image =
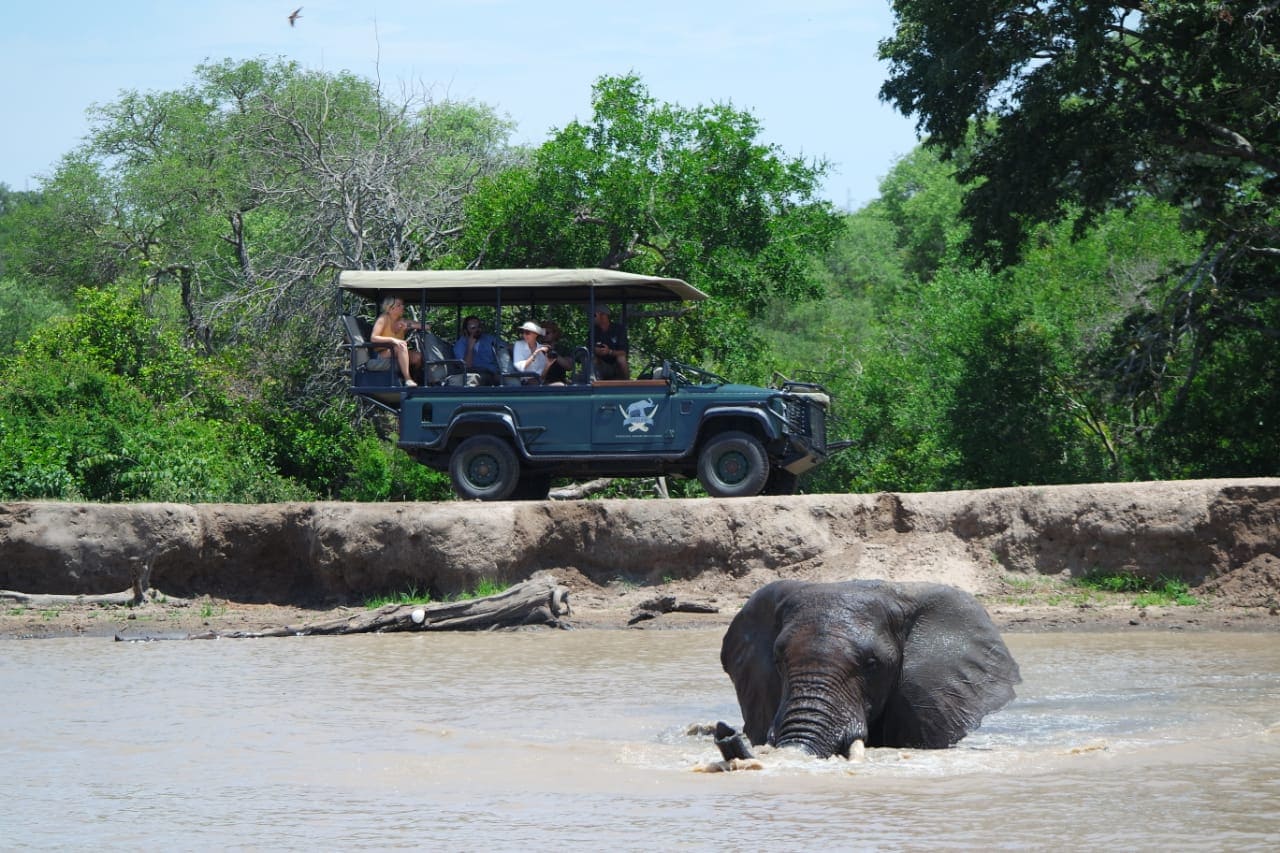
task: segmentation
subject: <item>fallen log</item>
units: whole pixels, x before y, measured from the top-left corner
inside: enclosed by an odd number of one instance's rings
[[[576,483],[551,490],[548,495],[549,500],[579,500],[602,491],[614,482],[614,478],[601,478],[582,483]]]
[[[150,603],[159,603],[182,606],[191,603],[187,599],[166,595],[154,589],[149,589],[143,594],[136,588],[116,593],[96,594],[32,594],[9,590],[0,590],[0,601],[4,601],[35,608],[53,608],[77,606],[140,606]]]
[[[535,579],[517,584],[500,593],[482,598],[434,604],[393,604],[344,618],[293,626],[283,626],[256,631],[207,632],[191,635],[187,639],[229,639],[395,632],[400,631],[476,631],[532,625],[566,627],[560,617],[569,615],[568,590],[549,579]]]
[[[651,620],[664,613],[679,612],[711,614],[718,613],[719,609],[713,605],[697,602],[680,600],[673,596],[667,595],[650,599],[636,606],[627,624],[631,626],[641,622]]]

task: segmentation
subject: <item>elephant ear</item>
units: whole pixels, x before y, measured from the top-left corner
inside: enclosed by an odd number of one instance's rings
[[[941,584],[901,584],[908,601],[908,624],[904,642],[900,681],[881,718],[886,742],[921,748],[949,747],[980,726],[985,715],[1001,708],[1014,698],[1013,685],[1021,681],[1018,667],[985,609],[967,592]]]
[[[768,732],[781,700],[782,684],[774,663],[773,648],[777,633],[777,609],[790,590],[803,584],[795,581],[776,581],[755,592],[732,621],[722,642],[721,657],[722,666],[734,684],[744,722],[744,733],[754,745],[764,745],[767,741]]]

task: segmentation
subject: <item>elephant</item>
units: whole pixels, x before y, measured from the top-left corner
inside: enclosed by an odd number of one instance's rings
[[[782,579],[757,590],[731,622],[722,642],[721,663],[734,685],[744,721],[744,733],[753,744],[799,748],[819,758],[848,754],[858,740],[866,747],[946,748],[953,745],[1014,697],[1013,685],[1021,681],[1019,668],[983,606],[968,592],[937,583],[892,583],[867,579],[824,584]]]

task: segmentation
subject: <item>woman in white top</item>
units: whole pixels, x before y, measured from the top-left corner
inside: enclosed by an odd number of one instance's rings
[[[550,349],[549,345],[539,344],[539,337],[544,334],[543,328],[532,321],[527,321],[520,328],[520,340],[516,341],[513,347],[512,359],[516,369],[523,372],[536,372],[540,377],[545,374],[549,366],[547,354]]]

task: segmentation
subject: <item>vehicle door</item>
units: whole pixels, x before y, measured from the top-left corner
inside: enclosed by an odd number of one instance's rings
[[[616,385],[600,384],[592,386],[591,401],[591,434],[593,449],[620,452],[660,452],[674,449],[676,440],[669,384],[663,382],[649,384],[629,383]]]

